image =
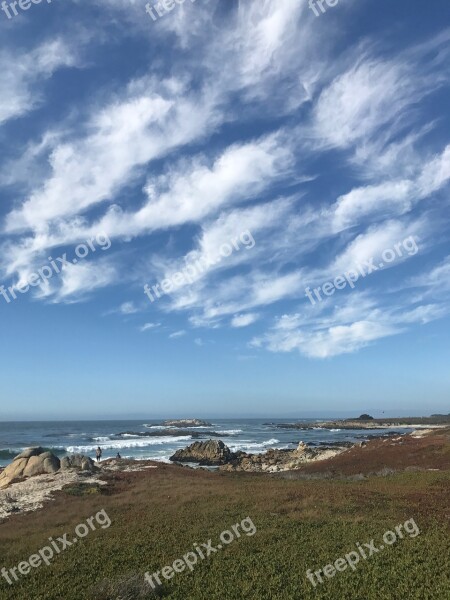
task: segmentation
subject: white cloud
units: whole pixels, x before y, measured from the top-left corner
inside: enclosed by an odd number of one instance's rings
[[[450,178],[450,147],[438,142],[438,113],[431,123],[421,100],[447,83],[446,67],[448,34],[390,58],[367,40],[342,52],[338,11],[333,19],[316,19],[305,2],[294,0],[242,0],[235,11],[225,2],[186,3],[155,23],[145,14],[143,1],[101,0],[101,20],[116,25],[118,37],[153,33],[150,42],[135,37],[148,53],[138,67],[130,63],[127,85],[118,77],[86,104],[67,106],[71,114],[44,132],[36,125],[36,139],[24,143],[24,155],[1,170],[0,181],[10,187],[13,209],[6,216],[6,241],[0,249],[1,265],[6,276],[21,280],[47,257],[47,251],[84,241],[101,231],[118,241],[114,261],[93,260],[63,273],[40,291],[41,298],[64,302],[79,301],[98,288],[127,283],[141,296],[115,310],[118,314],[135,314],[143,302],[142,286],[151,274],[158,282],[196,260],[211,264],[197,278],[158,301],[157,310],[183,313],[190,325],[246,327],[260,318],[260,309],[281,303],[304,301],[304,289],[310,282],[323,282],[377,255],[412,235],[419,237],[420,250],[431,247],[438,219],[431,213],[432,195],[446,188]],[[357,350],[374,341],[443,314],[441,303],[429,299],[448,270],[442,264],[416,285],[421,301],[394,307],[355,296],[359,303],[341,299],[333,309],[327,304],[281,317],[269,332],[254,342],[277,351],[299,350],[308,356],[326,357]],[[23,71],[7,71],[6,119],[26,112],[41,103],[42,82],[58,69],[77,63],[61,41],[23,56]],[[212,266],[220,247],[248,228],[257,245],[248,252],[244,247]],[[170,56],[153,52],[170,41]],[[342,169],[342,176],[329,176],[321,168]],[[144,323],[141,332],[159,327],[160,323]],[[171,332],[170,338],[182,337],[186,330]],[[147,237],[133,246],[137,236]]]
[[[140,326],[140,331],[143,332],[155,329],[159,327],[160,327],[161,324],[159,323],[152,323],[148,322],[150,323],[145,323],[141,328]]]
[[[249,313],[245,314],[235,315],[231,321],[231,326],[235,328],[239,328],[246,327],[252,324],[258,320],[259,316],[257,313]]]
[[[47,41],[30,51],[14,54],[5,50],[0,53],[0,70],[2,74],[0,81],[0,125],[8,120],[19,117],[37,108],[42,101],[39,84],[52,76],[55,71],[62,68],[76,66],[78,60],[72,48],[61,39],[57,38],[51,41]]]
[[[138,312],[139,312],[139,308],[131,301],[122,304],[119,308],[119,312],[122,314],[127,315],[134,314]]]
[[[186,335],[186,331],[184,330],[180,330],[170,334],[169,337],[170,339],[174,339],[182,337]]]
[[[95,131],[86,138],[75,142],[60,144],[52,151],[50,162],[53,172],[50,178],[24,202],[22,206],[9,214],[6,222],[7,230],[13,231],[29,228],[44,232],[51,220],[82,212],[92,205],[111,198],[128,178],[133,167],[143,164],[158,154],[158,143],[151,140],[149,129],[163,119],[167,114],[173,104],[159,97],[138,97],[114,104],[99,113],[93,120],[91,127]]]
[[[195,326],[204,326],[215,327],[221,319],[228,316],[251,310],[257,307],[270,305],[281,300],[298,296],[301,292],[302,277],[300,272],[295,272],[284,275],[253,270],[249,276],[235,275],[217,284],[206,287],[191,288],[185,293],[175,298],[167,310],[174,311],[186,310],[193,311],[194,315],[192,322]]]
[[[132,215],[121,215],[117,218],[115,233],[132,233],[144,229],[153,230],[198,221],[228,204],[256,197],[266,188],[282,176],[286,176],[293,165],[292,140],[281,132],[244,144],[236,144],[229,147],[209,166],[200,163],[196,160],[188,162],[182,170],[172,170],[162,178],[148,181],[146,190],[150,200],[139,212]],[[122,228],[129,226],[128,232]]]
[[[335,305],[329,302],[319,307],[319,312],[316,312],[316,306],[307,306],[302,313],[283,316],[277,319],[273,326],[267,333],[252,340],[251,347],[264,348],[272,352],[286,352],[297,351],[310,358],[326,358],[355,352],[371,344],[371,342],[401,333],[414,324],[425,323],[443,316],[445,312],[443,306],[433,305],[420,305],[409,308],[391,303],[384,307],[376,300],[364,294],[353,292],[352,295],[343,298]],[[406,297],[406,303],[411,305],[412,299]]]
[[[338,230],[359,224],[365,218],[384,218],[409,212],[418,201],[428,197],[446,186],[450,180],[450,146],[447,146],[442,153],[426,162],[411,179],[393,180],[354,189],[350,192],[339,197],[336,203],[332,208],[334,229]]]
[[[413,122],[418,116],[411,111],[413,106],[448,82],[448,78],[442,76],[441,61],[445,61],[449,54],[448,35],[436,38],[422,48],[415,48],[391,60],[375,59],[365,47],[359,48],[360,56],[356,63],[337,75],[328,87],[323,89],[313,110],[312,131],[319,145],[323,147],[337,147],[345,149],[364,144],[384,135],[385,128],[389,126],[390,141],[407,124]],[[441,52],[438,65],[428,64],[425,69],[420,65],[420,61],[430,52],[439,48]]]
[[[438,300],[446,302],[447,307],[449,305],[450,295],[450,255],[444,258],[440,263],[431,267],[425,272],[411,277],[404,285],[404,289],[419,288],[415,296],[416,300],[421,302],[430,300],[434,302]]]
[[[418,220],[410,222],[392,220],[371,226],[364,232],[356,236],[347,246],[344,251],[335,258],[326,270],[335,276],[356,268],[357,265],[362,265],[374,257],[374,264],[378,268],[382,256],[385,250],[392,250],[395,255],[395,261],[391,262],[391,266],[397,265],[424,248],[429,225],[425,220]],[[404,241],[411,238],[411,242],[415,242],[415,246],[410,248],[410,245],[406,244],[408,251],[403,245]],[[389,263],[384,262],[384,267],[388,267]],[[398,251],[394,250],[397,245]]]
[[[128,110],[133,111],[131,106],[119,107],[126,112],[113,124],[113,112],[101,117],[102,133],[96,134],[94,148],[90,137],[77,151],[59,146],[53,160],[55,176],[48,181],[45,190],[34,195],[23,206],[8,215],[7,225],[10,230],[26,224],[36,229],[35,237],[24,237],[21,241],[9,245],[5,251],[3,260],[8,273],[30,262],[35,255],[50,247],[74,243],[97,235],[100,230],[111,238],[118,236],[130,237],[202,220],[230,204],[234,204],[254,198],[281,177],[287,175],[293,163],[292,152],[288,145],[293,142],[282,132],[244,144],[230,146],[209,166],[200,163],[198,158],[182,162],[163,176],[148,181],[146,190],[150,200],[137,212],[124,212],[117,206],[113,207],[98,222],[87,225],[83,218],[77,217],[71,220],[57,220],[53,232],[49,234],[49,222],[82,209],[109,196],[116,180],[121,178],[134,161],[128,148],[139,146],[132,126],[126,125]],[[142,126],[137,113],[132,118],[138,129]],[[102,128],[110,129],[111,139]],[[120,140],[113,141],[117,133]],[[151,111],[152,102],[146,106]],[[117,156],[112,161],[111,152]],[[100,169],[99,161],[105,162]],[[124,131],[119,133],[123,124]]]
[[[117,272],[116,268],[110,261],[104,260],[100,260],[95,263],[89,262],[79,263],[76,265],[68,265],[60,275],[60,286],[56,288],[50,289],[43,295],[51,298],[53,302],[72,302],[84,299],[86,295],[96,290],[107,287],[116,282],[117,278]]]
[[[152,264],[159,280],[172,279],[174,274],[183,271],[188,265],[192,267],[189,272],[189,280],[186,279],[178,285],[174,292],[175,294],[183,291],[183,287],[189,287],[216,272],[228,270],[240,265],[255,262],[259,249],[258,236],[281,225],[288,218],[293,206],[293,201],[289,199],[282,199],[246,208],[233,210],[221,213],[217,219],[205,222],[199,235],[196,246],[179,259],[165,259],[161,256],[153,257]],[[261,247],[262,252],[268,250]]]

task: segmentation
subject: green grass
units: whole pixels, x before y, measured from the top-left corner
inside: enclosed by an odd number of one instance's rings
[[[223,475],[166,466],[142,473],[114,475],[109,494],[69,495],[63,492],[41,512],[16,516],[0,525],[0,566],[12,567],[46,545],[49,536],[57,537],[67,532],[72,534],[77,524],[104,508],[113,522],[110,528],[97,530],[55,558],[50,566],[40,566],[11,588],[1,579],[0,598],[35,600],[126,600],[161,597],[173,600],[294,600],[298,599],[359,600],[449,600],[450,542],[448,524],[450,474],[439,472],[412,472],[354,482],[334,480],[292,481],[252,475]],[[192,544],[206,542],[211,538],[214,546],[218,545],[220,533],[247,516],[251,517],[258,530],[252,537],[243,536],[206,560],[198,562],[193,572],[185,571],[166,582],[156,596],[142,583],[145,571],[158,571],[192,549]],[[314,588],[306,578],[306,569],[317,570],[355,549],[356,542],[369,542],[373,537],[378,547],[384,532],[413,517],[421,532],[415,539],[408,536],[365,561],[361,559],[355,571],[348,569]]]

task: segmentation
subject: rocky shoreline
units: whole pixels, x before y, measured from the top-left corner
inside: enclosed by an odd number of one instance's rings
[[[327,469],[337,460],[350,465],[365,464],[368,450],[374,445],[381,449],[393,447],[395,453],[397,445],[406,443],[410,440],[424,438],[437,431],[430,427],[396,437],[391,431],[383,436],[369,436],[377,439],[357,442],[340,442],[308,444],[300,442],[295,449],[271,449],[259,454],[252,454],[241,451],[234,452],[221,440],[196,441],[187,447],[176,452],[169,459],[174,463],[190,467],[206,467],[224,472],[266,473],[270,474],[308,476],[310,469]],[[29,448],[21,453],[5,468],[0,470],[0,519],[8,517],[12,514],[36,510],[42,507],[45,502],[52,499],[52,494],[68,486],[80,486],[90,485],[98,488],[108,485],[108,476],[114,476],[112,472],[124,472],[143,471],[147,469],[157,469],[161,465],[152,461],[142,461],[109,459],[96,463],[89,457],[77,454],[66,456],[60,459],[43,448]]]
[[[450,417],[444,416],[442,417],[401,418],[385,419],[370,419],[366,420],[358,419],[351,419],[317,422],[312,423],[308,422],[286,423],[266,423],[263,425],[269,425],[281,429],[304,430],[324,429],[331,430],[335,429],[348,430],[358,430],[362,429],[367,430],[405,428],[417,429],[424,428],[444,428],[450,426]]]
[[[355,446],[356,445],[347,442],[341,444],[337,443],[312,447],[301,441],[295,449],[269,449],[265,453],[253,454],[240,451],[234,453],[220,440],[209,440],[204,442],[195,442],[186,448],[179,450],[169,458],[172,462],[181,463],[192,463],[201,466],[217,467],[219,470],[231,472],[235,471],[276,473],[277,472],[298,469],[306,463],[329,459]],[[357,446],[365,445],[365,442],[360,442]]]

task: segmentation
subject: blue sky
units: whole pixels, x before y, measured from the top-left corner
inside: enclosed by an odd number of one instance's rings
[[[53,0],[14,13],[7,2],[0,16],[1,39],[0,124],[0,281],[1,357],[0,418],[93,418],[183,416],[295,416],[361,414],[425,414],[450,411],[449,330],[450,263],[449,230],[450,149],[449,122],[450,7],[445,0],[341,0],[318,17],[302,0],[187,0],[153,21],[139,0]],[[144,285],[166,287],[169,293],[145,296]],[[201,264],[189,279],[185,269]]]

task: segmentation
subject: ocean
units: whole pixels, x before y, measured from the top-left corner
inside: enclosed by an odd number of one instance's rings
[[[81,453],[94,458],[97,445],[103,449],[103,459],[113,457],[119,452],[122,457],[140,460],[149,459],[168,462],[171,455],[177,450],[185,447],[197,440],[220,439],[233,451],[239,450],[251,453],[261,453],[271,448],[292,449],[301,441],[314,445],[337,442],[351,442],[360,441],[374,435],[387,435],[386,430],[372,431],[363,430],[319,429],[298,430],[280,429],[277,424],[298,422],[300,419],[213,419],[210,426],[177,428],[175,434],[165,435],[167,428],[161,420],[67,421],[35,422],[0,422],[0,467],[9,464],[15,456],[25,448],[33,446],[41,446],[51,451],[60,457],[70,453]],[[302,422],[313,424],[325,419],[301,419]],[[397,433],[405,433],[412,430],[399,428]]]

